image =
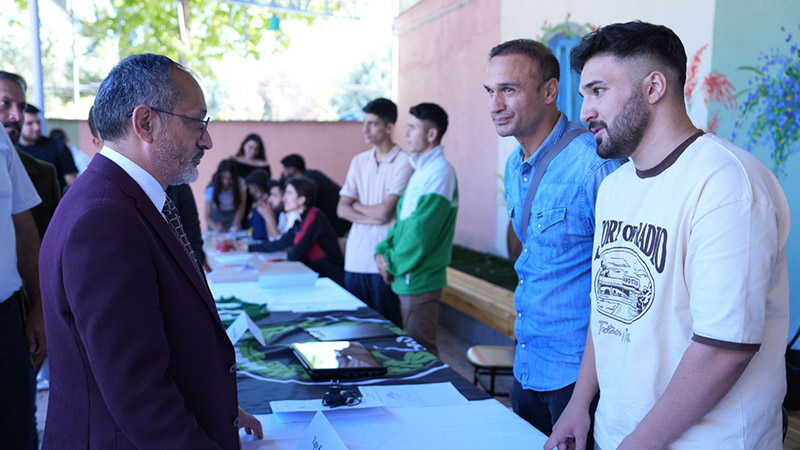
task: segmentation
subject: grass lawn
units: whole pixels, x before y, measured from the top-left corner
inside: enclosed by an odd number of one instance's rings
[[[489,254],[479,252],[454,244],[452,254],[452,260],[450,266],[456,269],[497,285],[513,291],[518,283],[518,279],[513,267],[513,262],[508,259]]]

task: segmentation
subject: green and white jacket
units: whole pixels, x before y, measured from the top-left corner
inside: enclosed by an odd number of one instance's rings
[[[445,159],[442,146],[437,146],[427,154],[421,157],[416,153],[408,159],[415,171],[409,180],[407,187],[397,206],[397,220],[390,229],[385,240],[376,246],[375,254],[384,254],[387,263],[387,269],[395,278],[391,288],[399,295],[419,295],[442,288],[446,285],[446,268],[450,261],[458,206],[458,190],[456,174],[451,164]]]

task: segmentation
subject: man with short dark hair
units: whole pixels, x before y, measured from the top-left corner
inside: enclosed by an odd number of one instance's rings
[[[91,157],[76,147],[70,144],[70,139],[66,132],[60,128],[55,128],[50,133],[49,137],[54,140],[61,142],[70,152],[72,156],[79,175],[85,170],[91,160]]]
[[[455,171],[450,163],[445,159],[441,140],[448,126],[448,116],[440,106],[432,103],[422,103],[411,108],[405,136],[410,155],[409,162],[414,171],[398,204],[397,220],[389,230],[386,237],[375,249],[375,259],[378,270],[386,283],[391,283],[393,291],[399,296],[404,328],[409,335],[430,352],[438,356],[436,341],[438,302],[446,282],[446,268],[450,261],[458,207],[458,189]]]
[[[239,448],[238,427],[255,428],[260,434],[260,424],[237,406],[235,354],[205,280],[201,266],[187,238],[173,202],[166,195],[167,186],[195,181],[199,175],[197,166],[213,142],[207,132],[206,103],[200,86],[184,67],[159,54],[132,55],[118,63],[100,85],[94,104],[95,122],[105,145],[62,201],[42,245],[41,271],[47,334],[54,344],[51,354],[51,386],[43,448],[155,448],[232,449]]]
[[[547,435],[569,400],[577,377],[584,346],[589,317],[589,295],[595,196],[602,180],[620,165],[617,161],[601,159],[595,153],[595,142],[582,124],[570,121],[556,107],[559,85],[559,63],[547,47],[533,40],[519,39],[503,43],[491,49],[484,87],[489,95],[490,112],[499,136],[513,136],[520,144],[508,158],[504,178],[506,207],[511,224],[523,247],[514,267],[519,279],[515,294],[515,335],[517,341],[514,364],[514,379],[510,392],[511,404],[515,412]]]
[[[785,195],[772,173],[753,155],[727,141],[698,130],[687,116],[684,95],[687,56],[679,37],[667,27],[640,22],[608,24],[584,37],[571,53],[572,65],[581,73],[580,90],[584,97],[581,116],[595,136],[598,154],[606,158],[630,157],[632,161],[604,180],[597,197],[597,223],[593,250],[590,327],[577,385],[545,448],[583,448],[589,422],[588,403],[600,391],[593,438],[601,449],[782,449],[782,401],[785,394],[785,354],[789,317],[789,286],[785,248],[790,227],[790,213]]]
[[[306,168],[306,164],[302,156],[298,154],[289,154],[281,160],[283,167],[282,177],[287,178],[301,176],[305,176],[312,180],[316,184],[317,192],[317,196],[316,207],[321,210],[334,228],[336,232],[337,237],[341,238],[345,236],[350,228],[351,222],[338,216],[337,209],[340,197],[339,191],[341,187],[326,175],[318,170]]]
[[[397,107],[390,99],[378,98],[368,103],[363,109],[365,114],[362,130],[365,140],[373,148],[355,156],[351,162],[340,196],[337,211],[338,215],[353,222],[347,241],[345,256],[345,286],[348,290],[397,326],[403,327],[398,297],[384,281],[380,275],[373,256],[376,245],[384,239],[396,216],[396,205],[406,186],[413,170],[408,162],[408,155],[393,142],[392,134],[397,117]]]
[[[27,103],[19,140],[16,144],[18,148],[36,158],[53,164],[57,170],[60,185],[62,189],[66,186],[72,184],[77,176],[78,171],[71,153],[64,143],[42,135],[41,119],[39,114],[41,110]]]

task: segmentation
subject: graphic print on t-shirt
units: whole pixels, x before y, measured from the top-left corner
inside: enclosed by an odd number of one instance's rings
[[[652,303],[653,297],[653,278],[647,266],[633,250],[621,247],[613,247],[602,251],[599,256],[600,269],[597,273],[594,283],[595,292],[597,300],[597,310],[602,314],[628,324],[637,320],[648,310]]]
[[[647,223],[627,224],[619,220],[603,220],[600,238],[600,245],[596,248],[593,266],[597,268],[593,285],[596,301],[596,308],[599,313],[625,323],[630,324],[642,317],[650,308],[654,299],[654,279],[652,269],[661,274],[665,266],[668,233],[664,228]]]

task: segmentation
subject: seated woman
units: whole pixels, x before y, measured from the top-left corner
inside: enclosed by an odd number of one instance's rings
[[[246,182],[248,191],[255,200],[251,208],[252,212],[247,222],[251,230],[251,234],[254,239],[274,241],[284,234],[290,228],[291,224],[287,223],[286,216],[283,210],[282,197],[284,193],[281,182],[269,179],[265,171],[258,169],[247,175]]]
[[[211,231],[236,231],[242,228],[245,212],[245,195],[246,189],[245,182],[239,177],[237,168],[232,160],[223,160],[219,165],[205,194],[206,206],[206,218],[207,228]]]
[[[247,250],[251,252],[270,252],[287,250],[289,261],[301,261],[321,276],[330,278],[338,284],[343,285],[343,258],[334,229],[323,212],[314,206],[316,199],[316,187],[310,179],[302,176],[290,178],[287,182],[283,199],[284,208],[288,217],[294,215],[299,219],[292,222],[289,230],[278,239],[272,242],[266,241],[249,245]]]

